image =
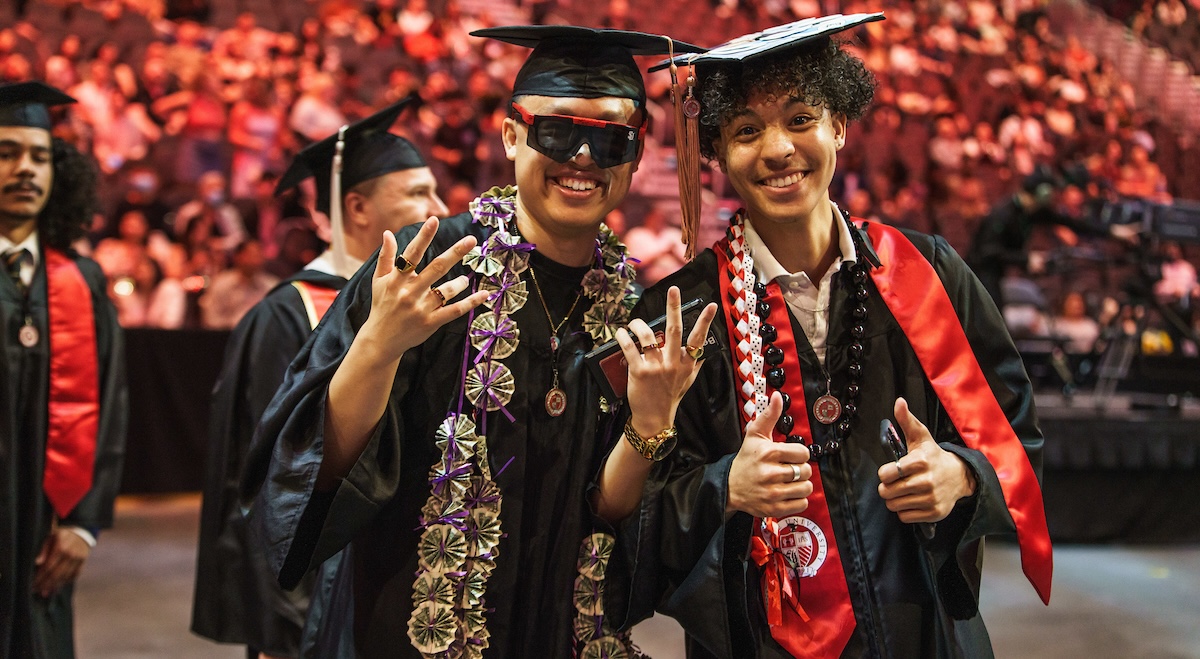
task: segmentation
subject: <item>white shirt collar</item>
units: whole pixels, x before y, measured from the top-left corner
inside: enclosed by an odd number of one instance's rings
[[[328,249],[303,268],[306,270],[312,270],[326,274],[337,276],[342,276],[335,269],[333,263],[333,254],[331,249]],[[351,268],[352,272],[357,272],[365,262],[346,254],[345,257],[347,265]]]
[[[754,229],[750,219],[746,218],[744,224],[744,235],[746,247],[750,250],[754,263],[756,272],[761,281],[768,282],[782,276],[798,276],[805,273],[789,273],[771,253],[761,238]],[[847,222],[841,220],[841,212],[835,203],[831,202],[834,217],[838,219],[835,223],[840,251],[840,255],[831,266],[831,271],[838,271],[842,264],[856,262],[857,256],[852,236]]]
[[[0,235],[0,254],[4,254],[14,249],[25,249],[32,254],[35,267],[40,260],[40,249],[38,241],[38,233],[36,228],[25,240],[18,244],[14,244],[7,236]]]

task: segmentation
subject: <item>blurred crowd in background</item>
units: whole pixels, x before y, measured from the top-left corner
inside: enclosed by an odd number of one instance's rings
[[[450,213],[461,212],[479,191],[514,179],[499,140],[512,78],[528,51],[469,37],[469,31],[494,24],[561,22],[666,33],[705,46],[775,24],[828,13],[884,11],[888,20],[863,27],[850,42],[880,82],[869,115],[851,127],[831,194],[856,216],[943,235],[964,256],[990,214],[1039,170],[1055,173],[1050,204],[1057,216],[1085,222],[1096,201],[1130,197],[1168,205],[1177,199],[1200,199],[1200,152],[1194,138],[1140,106],[1128,81],[1120,79],[1113,61],[1089,51],[1052,27],[1053,2],[1034,0],[897,1],[893,0],[737,0],[585,3],[571,0],[413,0],[256,2],[252,0],[18,0],[0,12],[0,71],[4,83],[39,78],[77,98],[56,133],[94,155],[101,172],[101,207],[86,245],[110,276],[112,293],[125,326],[228,328],[273,285],[321,253],[328,221],[312,211],[311,187],[275,198],[276,180],[298,149],[415,90],[425,103],[395,126],[426,153]],[[1152,251],[1070,229],[1066,222],[1033,227],[1025,247],[1030,257],[1010,287],[1035,308],[1017,329],[1071,338],[1071,349],[1089,353],[1105,328],[1136,320],[1128,284],[1151,258],[1158,267],[1144,294],[1191,317],[1197,286],[1192,245],[1155,244]],[[652,282],[681,265],[668,75],[648,74],[651,123],[643,162],[627,202],[609,221],[643,263],[643,281]],[[1198,57],[1196,7],[1181,0],[1094,3],[1186,62]],[[708,238],[736,204],[715,169],[708,169]]]

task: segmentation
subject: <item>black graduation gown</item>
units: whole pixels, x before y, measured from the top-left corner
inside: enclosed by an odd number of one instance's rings
[[[221,373],[214,388],[210,417],[209,449],[201,520],[191,630],[215,641],[243,644],[275,656],[297,657],[314,574],[307,577],[304,586],[290,592],[282,591],[262,552],[252,545],[240,504],[244,476],[247,492],[256,493],[264,478],[271,447],[248,457],[255,427],[286,375],[287,368],[311,334],[310,321],[301,296],[291,282],[299,281],[339,291],[347,282],[343,277],[305,269],[278,285],[247,313],[231,333]]]
[[[964,446],[916,359],[913,349],[874,287],[870,283],[858,420],[839,454],[818,461],[857,623],[843,657],[990,657],[990,642],[977,608],[983,536],[1014,532],[995,472],[983,455]],[[677,418],[679,445],[651,474],[639,512],[626,521],[618,537],[628,559],[636,563],[631,594],[611,589],[606,604],[613,617],[630,625],[658,610],[679,620],[687,633],[688,657],[787,657],[787,653],[771,638],[759,590],[760,570],[747,556],[753,517],[739,512],[725,520],[729,468],[743,438],[723,311],[712,325],[725,353],[706,360],[696,383],[683,399]],[[884,451],[878,436],[880,420],[892,417],[893,401],[902,395],[942,447],[965,459],[977,477],[978,494],[960,502],[928,543],[886,508],[877,491],[879,466],[895,459]],[[1029,379],[996,308],[977,280],[945,240],[905,231],[941,278],[988,382],[1040,478],[1042,437],[1037,427]],[[698,296],[713,301],[721,299],[717,256],[708,249],[687,266],[645,293],[635,313],[647,319],[661,314],[668,285],[680,286],[684,301]],[[845,390],[850,338],[847,314],[853,287],[844,280],[848,269],[833,279],[827,358],[835,395]],[[826,392],[817,357],[799,326],[793,322],[808,402]],[[808,409],[810,426],[817,442],[829,438],[833,427],[819,424]]]
[[[29,291],[28,308],[41,339],[33,349],[22,347],[17,334],[25,319],[25,305],[9,275],[0,272],[0,345],[4,351],[0,366],[0,578],[0,656],[24,659],[56,659],[74,657],[72,602],[73,587],[69,585],[47,600],[33,594],[34,561],[51,527],[53,510],[43,491],[48,408],[49,357],[47,341],[47,290],[44,260],[40,260]],[[123,336],[106,292],[106,278],[95,262],[72,253],[91,291],[98,345],[100,412],[92,489],[61,523],[95,530],[112,526],[114,500],[120,485],[128,412]]]
[[[338,581],[333,597],[340,600],[352,593],[353,606],[331,607],[325,621],[326,631],[352,629],[360,657],[418,657],[407,636],[413,582],[417,569],[418,516],[430,493],[427,477],[438,455],[434,442],[435,429],[458,403],[467,315],[447,325],[401,359],[386,413],[360,459],[334,493],[313,492],[321,459],[324,405],[330,379],[369,312],[374,258],[352,279],[302,352],[263,420],[262,435],[277,438],[268,477],[252,514],[283,585],[289,588],[303,572],[349,544],[351,573]],[[544,398],[552,383],[548,321],[531,283],[528,302],[511,316],[520,328],[520,347],[504,361],[516,379],[516,391],[507,407],[515,422],[496,411],[487,415],[488,456],[503,498],[501,513],[503,537],[486,596],[490,645],[486,655],[493,658],[570,657],[572,653],[572,594],[580,542],[594,527],[586,495],[605,451],[615,418],[599,409],[600,388],[586,372],[583,360],[593,341],[580,329],[588,301],[583,298],[560,335],[565,337],[558,351],[560,385],[569,397],[565,414],[554,419],[545,411]],[[585,270],[557,266],[535,253],[534,261],[547,303],[556,320],[566,313]],[[444,219],[422,265],[468,233],[482,240],[491,232],[464,214]],[[401,247],[414,237],[416,226],[398,234]],[[460,263],[446,277],[469,273]]]

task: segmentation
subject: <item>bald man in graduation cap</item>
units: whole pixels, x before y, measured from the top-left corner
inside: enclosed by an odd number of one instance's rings
[[[254,429],[297,353],[350,277],[378,247],[384,231],[394,231],[446,212],[430,168],[411,142],[388,131],[402,114],[419,100],[412,95],[300,151],[280,181],[276,192],[283,193],[310,176],[316,178],[316,209],[330,216],[332,243],[327,251],[273,290],[238,323],[227,346],[224,367],[215,388],[210,417],[210,449],[200,533],[192,630],[215,641],[245,644],[251,657],[301,657],[301,634],[306,614],[320,617],[319,602],[309,614],[309,600],[318,576],[314,571],[292,592],[282,591],[261,552],[251,544],[239,502],[241,492],[255,493],[261,485],[272,447],[268,444],[250,451]],[[331,575],[338,564],[331,559],[321,573]]]
[[[1030,382],[998,310],[981,284],[944,239],[854,219],[832,201],[829,189],[850,121],[862,116],[874,93],[874,77],[835,35],[884,18],[881,12],[811,18],[733,40],[695,58],[699,153],[716,160],[745,206],[731,220],[727,236],[644,294],[637,313],[653,318],[669,305],[671,287],[721,303],[713,335],[729,350],[709,360],[679,406],[678,449],[652,471],[622,444],[612,452],[601,480],[609,519],[627,519],[619,536],[633,566],[634,597],[609,603],[627,625],[658,611],[678,619],[687,634],[687,655],[692,658],[989,657],[993,651],[978,607],[985,536],[1016,536],[1028,580],[1045,602],[1051,593],[1052,557],[1039,483],[1042,445]]]
[[[534,49],[516,79],[503,137],[505,152],[515,164],[517,186],[490,189],[470,204],[471,212],[385,235],[383,247],[351,280],[298,358],[259,428],[264,438],[274,438],[275,452],[255,512],[269,558],[285,588],[333,553],[349,548],[320,636],[351,634],[358,657],[539,657],[618,656],[629,642],[606,626],[599,595],[604,587],[611,542],[592,517],[586,493],[624,409],[602,398],[600,386],[585,369],[584,354],[613,337],[635,298],[633,261],[601,220],[624,199],[640,157],[646,121],[644,82],[633,56],[697,51],[696,47],[641,33],[562,26],[492,28],[475,34]],[[631,386],[657,405],[682,393],[696,367],[676,349],[663,351],[643,323],[644,363],[631,373]]]
[[[41,659],[74,657],[72,602],[73,587],[101,528],[110,527],[122,466],[127,416],[127,395],[122,337],[99,265],[77,254],[71,246],[91,224],[95,206],[95,165],[67,143],[51,136],[51,108],[75,100],[39,82],[27,82],[0,87],[0,262],[4,267],[0,279],[0,372],[4,373],[0,391],[0,561],[0,656]]]

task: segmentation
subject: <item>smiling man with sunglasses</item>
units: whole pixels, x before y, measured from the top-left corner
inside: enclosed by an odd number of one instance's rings
[[[517,187],[490,189],[471,204],[471,212],[385,235],[382,250],[349,282],[298,358],[259,427],[260,441],[274,441],[275,449],[265,486],[254,504],[267,555],[285,587],[335,552],[349,548],[320,631],[318,656],[398,657],[451,656],[528,657],[617,656],[629,652],[628,635],[616,635],[604,616],[599,594],[617,570],[606,570],[613,540],[592,517],[587,497],[590,485],[618,429],[619,410],[602,403],[600,385],[584,370],[587,351],[621,333],[630,360],[631,425],[651,439],[669,424],[675,406],[699,369],[682,345],[678,294],[666,329],[675,347],[659,344],[643,321],[629,323],[643,350],[638,354],[622,328],[636,295],[632,259],[601,220],[624,199],[639,160],[645,115],[645,87],[633,56],[698,51],[695,47],[640,33],[561,26],[495,28],[474,33],[534,50],[514,81],[512,112],[502,128],[506,156],[515,163]],[[712,310],[695,325],[703,336]]]

